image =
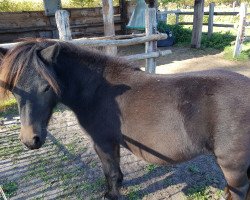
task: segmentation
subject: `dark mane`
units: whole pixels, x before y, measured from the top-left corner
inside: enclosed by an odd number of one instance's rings
[[[39,56],[38,52],[47,47],[56,43],[57,42],[41,39],[30,39],[25,41],[7,53],[5,57],[3,58],[0,69],[0,81],[1,79],[0,86],[1,84],[3,94],[6,95],[8,90],[13,90],[23,71],[25,67],[32,63],[32,66],[35,67],[39,74],[41,74],[48,82],[57,94],[60,92],[59,87],[55,79],[53,74],[47,69],[44,63]]]
[[[28,39],[7,53],[2,62],[0,69],[0,85],[3,89],[3,93],[6,94],[8,90],[13,90],[23,71],[26,66],[31,65],[35,68],[38,73],[45,78],[56,93],[59,94],[60,92],[59,86],[54,75],[48,69],[47,71],[46,65],[39,56],[39,52],[44,49],[52,45],[57,44],[60,46],[59,50],[66,52],[71,56],[71,55],[82,61],[87,62],[88,66],[96,68],[98,71],[100,67],[103,72],[105,67],[105,73],[111,73],[115,76],[121,72],[127,69],[131,71],[132,66],[122,60],[107,56],[99,52],[91,51],[85,48],[82,48],[72,44],[64,42],[59,42],[38,38],[40,39]],[[133,68],[132,71],[138,71],[140,68]],[[83,60],[83,56],[78,55],[85,55]]]

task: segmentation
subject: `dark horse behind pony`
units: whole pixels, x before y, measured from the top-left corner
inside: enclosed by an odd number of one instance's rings
[[[120,167],[120,145],[124,146],[136,155],[151,163],[164,164],[183,162],[201,154],[212,152],[215,156],[228,184],[228,199],[241,200],[249,198],[250,156],[250,79],[237,73],[219,70],[204,71],[169,75],[151,75],[132,67],[126,62],[78,47],[68,43],[43,40],[39,39],[24,42],[7,53],[2,60],[0,78],[3,92],[12,91],[18,103],[21,120],[20,140],[30,149],[36,149],[41,147],[45,141],[47,133],[46,128],[54,107],[60,102],[68,106],[75,113],[80,124],[86,131],[93,141],[95,149],[102,163],[103,170],[107,181],[108,190],[105,194],[106,199],[119,199],[119,187],[124,179]]]

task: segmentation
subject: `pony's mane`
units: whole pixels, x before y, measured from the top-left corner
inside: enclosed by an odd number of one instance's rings
[[[107,56],[96,51],[90,50],[86,48],[82,48],[72,44],[65,42],[58,42],[46,39],[38,39],[29,39],[25,40],[19,45],[7,52],[2,61],[0,68],[0,87],[5,95],[10,91],[13,90],[17,83],[25,68],[25,67],[30,66],[34,67],[37,72],[46,80],[57,94],[61,93],[60,92],[59,86],[53,73],[46,68],[46,65],[39,55],[40,51],[52,45],[57,44],[60,46],[59,51],[65,50],[69,54],[68,58],[72,57],[69,55],[76,55],[78,59],[83,59],[88,62],[92,62],[90,67],[94,67],[98,70],[104,71],[105,67],[105,73],[108,73],[118,77],[121,71],[137,71],[140,69],[131,67],[131,65],[121,59],[115,59],[117,58]]]
[[[45,78],[56,93],[59,94],[60,92],[59,87],[55,79],[53,74],[48,70],[47,70],[46,66],[39,56],[38,57],[38,52],[47,47],[52,45],[56,43],[56,42],[43,39],[30,39],[25,41],[11,50],[7,52],[3,59],[1,63],[0,70],[0,84],[3,94],[7,95],[9,91],[13,90],[17,83],[24,70],[24,68],[31,64],[36,69],[39,74]]]

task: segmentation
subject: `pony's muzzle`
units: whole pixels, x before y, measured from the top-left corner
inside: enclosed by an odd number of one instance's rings
[[[33,126],[22,126],[21,129],[19,138],[20,140],[24,145],[30,149],[37,149],[41,147],[44,143],[45,142],[40,135],[42,135],[41,132],[35,131]]]

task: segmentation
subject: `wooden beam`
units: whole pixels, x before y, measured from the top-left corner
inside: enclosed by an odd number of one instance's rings
[[[163,34],[161,33],[159,34],[155,34],[147,36],[140,37],[136,37],[131,39],[106,40],[100,39],[102,40],[95,39],[91,40],[91,38],[85,39],[87,38],[72,39],[74,40],[67,41],[69,42],[77,45],[86,46],[96,46],[94,47],[101,46],[127,46],[145,43],[145,42],[154,41],[160,40],[167,39],[167,34]],[[13,48],[22,42],[18,42],[16,43],[10,43],[0,44],[0,48],[1,47],[9,49]],[[52,41],[59,41],[56,39],[49,39]]]
[[[59,37],[60,39],[65,41],[70,40],[72,40],[72,37],[70,27],[69,16],[69,12],[65,10],[57,10],[55,14],[56,23],[59,33]]]
[[[245,33],[246,19],[247,7],[245,3],[241,3],[240,12],[240,18],[238,30],[237,37],[235,43],[234,51],[233,53],[233,57],[235,57],[239,55],[241,51],[241,46],[244,40]]]
[[[208,27],[208,37],[211,37],[213,32],[213,25],[214,15],[214,11],[215,3],[210,3],[209,6],[209,12]]]
[[[235,24],[213,24],[213,27],[221,27],[230,28],[234,28],[235,26]],[[179,22],[179,25],[193,25],[193,22]],[[203,25],[208,26],[208,23],[203,23]]]
[[[113,2],[112,0],[102,0],[103,19],[104,25],[104,32],[105,36],[110,36],[115,35],[114,21],[114,17]],[[108,46],[110,47],[106,47],[106,54],[115,56],[117,53],[117,47],[115,46]]]
[[[120,17],[123,22],[121,26],[123,34],[126,34],[126,25],[128,22],[127,11],[127,7],[126,0],[119,0],[120,13]]]
[[[146,36],[151,36],[151,35],[156,33],[157,29],[156,18],[156,9],[154,8],[147,8],[145,14],[145,28]],[[148,58],[146,61],[146,67],[145,65],[146,71],[146,72],[151,73],[155,73],[156,63],[156,62],[155,58]],[[145,50],[146,53],[156,52],[157,50],[157,41],[150,41],[146,43]]]
[[[155,41],[168,38],[167,37],[167,34],[154,34],[150,35],[142,37],[138,37],[130,39],[112,40],[100,40],[82,39],[75,39],[71,41],[74,44],[88,46],[124,46],[128,46],[133,45],[140,44],[151,41]]]
[[[148,53],[138,54],[126,56],[123,56],[121,57],[127,60],[132,61],[141,60],[151,58],[155,58],[168,55],[172,53],[172,51],[170,50],[166,50],[162,51],[152,52]]]
[[[194,9],[193,26],[192,34],[191,47],[194,48],[200,48],[201,44],[202,27],[204,11],[204,0],[195,0]]]

